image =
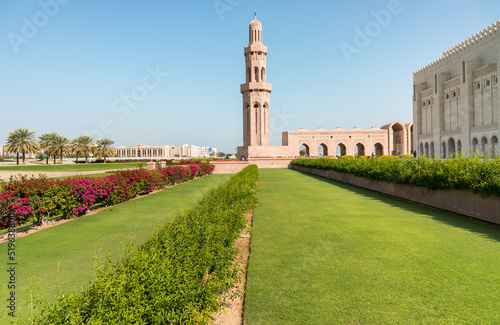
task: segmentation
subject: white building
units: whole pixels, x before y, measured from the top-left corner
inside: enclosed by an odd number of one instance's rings
[[[500,21],[499,21],[443,53],[442,57],[414,73],[413,102],[414,142],[419,155],[445,158],[455,153],[475,153],[487,156],[493,156],[498,155],[498,143],[500,135],[500,129],[498,118],[500,112],[499,81],[498,77],[500,65]]]
[[[165,146],[150,146],[139,144],[138,145],[126,147],[122,146],[116,147],[117,157],[122,158],[147,159],[162,159],[185,158],[209,158],[211,152],[218,153],[216,148],[201,147],[187,144],[180,146],[163,145]]]

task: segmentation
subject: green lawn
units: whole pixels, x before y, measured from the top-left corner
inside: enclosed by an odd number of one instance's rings
[[[155,231],[157,225],[173,218],[177,211],[194,203],[209,189],[223,183],[229,179],[231,175],[211,175],[144,197],[109,208],[93,215],[83,217],[58,226],[46,229],[23,238],[18,238],[16,242],[17,272],[16,287],[18,313],[26,315],[29,311],[27,303],[30,297],[29,287],[34,284],[30,278],[35,277],[37,283],[42,288],[37,292],[44,297],[54,297],[61,289],[68,290],[79,287],[93,278],[93,255],[99,255],[102,262],[104,256],[108,253],[116,258],[120,256],[124,246],[132,241],[139,243]],[[2,297],[7,297],[7,272],[3,271],[0,277],[2,285],[0,291]],[[3,242],[0,246],[4,255],[5,266],[7,259],[7,244]],[[0,324],[6,323],[6,308],[2,307],[3,311],[0,316]]]
[[[377,193],[291,170],[273,169],[261,171],[258,194],[261,206],[255,209],[245,305],[245,320],[247,324],[500,324],[500,227],[441,211],[433,210]]]
[[[8,166],[0,166],[0,170],[17,171],[55,171],[76,172],[91,171],[110,170],[114,170],[130,168],[136,168],[140,166],[144,167],[146,165],[143,163],[134,162],[136,163],[111,163],[75,164],[55,165],[51,164],[47,165],[30,165]]]

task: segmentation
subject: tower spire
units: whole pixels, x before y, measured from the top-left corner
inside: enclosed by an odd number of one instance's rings
[[[256,5],[255,7],[254,17],[255,21],[257,19],[256,16],[257,18],[256,9]]]

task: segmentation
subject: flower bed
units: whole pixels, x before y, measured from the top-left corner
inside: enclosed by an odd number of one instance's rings
[[[60,216],[67,218],[84,215],[91,206],[98,204],[102,206],[108,206],[127,201],[139,194],[146,193],[190,180],[195,177],[207,175],[213,172],[214,166],[207,164],[184,166],[175,166],[149,171],[145,169],[136,169],[122,170],[113,175],[92,178],[80,177],[73,177],[62,180],[52,180],[45,177],[35,178],[29,178],[25,176],[11,177],[10,182],[1,184],[0,201],[0,229],[7,229],[8,213],[16,213],[17,226],[31,222],[38,225],[52,216]]]
[[[485,159],[465,157],[457,157],[452,159],[405,158],[394,159],[390,158],[360,159],[353,158],[341,159],[320,158],[316,159],[296,159],[291,162],[292,165],[327,170],[332,170],[336,172],[351,174],[369,179],[385,181],[391,183],[405,184],[430,189],[428,190],[445,189],[468,190],[483,197],[487,197],[491,195],[500,196],[500,159]]]
[[[119,262],[100,267],[95,278],[79,293],[67,293],[60,295],[56,303],[38,302],[35,317],[30,321],[39,324],[199,324],[210,323],[211,315],[221,310],[233,296],[220,294],[235,284],[239,275],[235,261],[237,257],[237,248],[232,245],[246,224],[244,213],[256,204],[254,190],[258,176],[258,170],[255,165],[251,165],[222,185],[208,192],[191,208],[179,212],[174,220],[161,226],[156,233],[147,239],[143,244],[125,251]]]

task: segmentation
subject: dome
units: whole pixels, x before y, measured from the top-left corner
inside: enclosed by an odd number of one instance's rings
[[[250,28],[253,29],[262,29],[262,25],[261,22],[256,19],[254,20],[250,23]]]
[[[256,11],[255,10],[254,19],[250,24],[250,29],[262,29],[262,25],[260,21],[258,21],[256,17],[257,17]]]

